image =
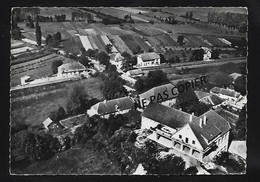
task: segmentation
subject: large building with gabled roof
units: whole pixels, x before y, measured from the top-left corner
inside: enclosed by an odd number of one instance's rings
[[[121,97],[123,98],[118,98],[111,100],[105,100],[94,105],[87,111],[87,113],[90,117],[94,115],[98,115],[104,118],[108,118],[110,114],[115,114],[117,113],[122,114],[126,113],[132,109],[135,109],[134,102],[130,97]]]
[[[137,61],[137,67],[144,67],[159,66],[160,64],[160,58],[159,54],[158,54],[154,52],[150,52],[148,53],[143,53],[139,55],[138,54]]]
[[[229,123],[223,118],[214,111],[210,110],[202,115],[198,117],[193,114],[186,113],[180,110],[175,109],[162,105],[158,103],[150,103],[147,107],[142,114],[142,120],[141,129],[149,129],[154,131],[150,138],[158,143],[170,148],[176,149],[178,151],[188,155],[202,162],[205,162],[210,159],[212,155],[214,156],[221,151],[227,151],[228,147],[229,134],[231,128]]]

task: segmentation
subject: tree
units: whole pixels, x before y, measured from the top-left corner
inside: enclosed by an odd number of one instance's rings
[[[129,59],[131,59],[131,55],[127,52],[126,51],[121,54],[124,58]]]
[[[144,90],[145,88],[144,82],[143,79],[139,78],[136,82],[134,86],[136,89],[136,90],[140,92]]]
[[[236,124],[235,131],[235,136],[234,136],[236,140],[246,140],[246,119],[247,121],[246,112],[246,104],[242,109],[242,110],[239,115],[239,118]]]
[[[102,64],[106,66],[109,64],[110,57],[109,56],[109,55],[104,52],[99,52],[101,53],[97,53],[95,56],[98,61],[99,59],[100,64]]]
[[[46,38],[46,45],[48,45],[52,38],[52,35],[48,34]]]
[[[212,49],[211,52],[211,59],[219,59],[219,51],[216,49]]]
[[[181,93],[178,94],[176,100],[176,105],[180,107],[184,111],[188,111],[188,109],[196,103],[198,103],[198,99],[193,89],[191,88],[190,88],[186,90]],[[176,85],[177,89],[179,86],[180,85],[185,85],[186,82],[184,81],[179,81]]]
[[[177,39],[177,43],[180,45],[183,45],[184,44],[183,39],[184,41],[184,36],[180,35],[179,35]]]
[[[53,74],[56,74],[58,71],[58,67],[62,65],[63,63],[63,61],[61,60],[56,60],[52,62],[52,70]]]
[[[151,88],[160,84],[168,82],[167,74],[165,73],[161,70],[156,70],[154,71],[149,71],[147,76],[144,81],[144,83],[146,87],[147,88]]]
[[[160,53],[159,55],[160,57],[160,62],[162,63],[166,63],[166,60],[164,55]]]
[[[90,60],[84,55],[86,54],[82,54],[78,59],[79,62],[86,67],[88,67],[90,62]]]
[[[185,170],[183,174],[186,175],[196,175],[198,173],[198,169],[194,166],[191,166],[186,169]]]
[[[108,54],[110,54],[112,50],[112,44],[107,44],[105,48]]]
[[[198,49],[194,50],[192,55],[191,60],[196,61],[204,60],[203,59],[204,55],[204,51],[201,47],[201,49]]]
[[[41,46],[41,35],[42,37],[41,29],[38,23],[38,20],[36,23],[36,40],[38,45]]]
[[[53,38],[56,40],[61,41],[61,34],[62,33],[58,32],[57,33],[53,35]]]
[[[188,111],[186,112],[190,113],[194,113],[195,116],[199,116],[203,114],[209,110],[211,106],[211,105],[201,102],[196,102],[198,103],[194,104],[189,108],[188,107]]]
[[[247,31],[247,24],[245,23],[241,23],[238,29],[240,33],[246,33]]]
[[[82,85],[76,84],[71,87],[69,91],[67,103],[66,102],[67,111],[68,115],[72,115],[81,114],[85,112],[86,112],[87,106],[87,101],[89,96],[85,89],[86,88]]]
[[[60,106],[57,111],[57,121],[59,121],[65,118],[66,114],[66,113],[63,107]]]
[[[238,77],[235,81],[234,88],[234,90],[238,92],[242,95],[244,95],[242,96],[246,95],[247,89],[247,81],[245,76],[240,76],[242,77]]]

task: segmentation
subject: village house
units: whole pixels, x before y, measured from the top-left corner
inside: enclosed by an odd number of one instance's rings
[[[133,100],[129,97],[121,97],[123,98],[119,98],[111,100],[105,100],[94,105],[87,111],[87,113],[90,117],[94,115],[98,115],[104,118],[108,118],[110,114],[124,114],[135,108]]]
[[[150,103],[141,115],[142,117],[141,129],[149,129],[153,131],[153,134],[149,135],[148,138],[156,142],[169,148],[173,148],[179,152],[186,154],[196,159],[201,162],[208,162],[216,155],[220,152],[228,150],[228,143],[230,130],[231,128],[228,122],[214,111],[210,110],[198,117],[193,114],[186,113],[182,111],[175,109],[156,103]]]
[[[225,100],[227,100],[231,101],[236,102],[242,99],[242,98],[241,94],[235,91],[230,89],[226,89],[217,87],[215,87],[211,89],[210,92],[210,93],[218,95],[219,97]]]
[[[222,99],[218,96],[214,94],[208,92],[204,92],[199,90],[195,90],[194,93],[195,93],[197,98],[198,98],[199,102],[201,102],[212,106],[216,106],[221,104],[224,100]]]
[[[58,67],[58,70],[57,77],[61,77],[60,78],[69,76],[78,75],[78,76],[83,75],[87,75],[87,68],[79,62],[75,62],[77,61],[74,62],[63,64],[62,65]]]
[[[64,128],[64,126],[59,122],[55,122],[50,118],[48,117],[43,123],[44,126],[46,130],[58,128]]]
[[[209,48],[205,47],[200,47],[202,48],[204,52],[203,59],[205,61],[210,61],[211,57],[211,50]]]
[[[159,66],[160,64],[160,57],[157,53],[153,52],[148,52],[150,53],[143,53],[139,55],[138,54],[137,61],[137,67],[146,67]]]

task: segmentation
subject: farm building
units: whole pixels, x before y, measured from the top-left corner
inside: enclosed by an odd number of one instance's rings
[[[153,52],[148,52],[150,53],[145,53],[138,55],[137,60],[137,67],[144,67],[159,66],[160,64],[160,57],[157,53]]]
[[[58,72],[57,77],[65,77],[69,75],[80,75],[84,74],[83,75],[87,74],[87,70],[85,66],[78,62],[70,62],[72,63],[67,63],[62,65],[58,67]]]
[[[200,47],[203,49],[204,53],[203,60],[205,61],[209,61],[211,58],[211,50],[209,48],[205,47]]]
[[[127,75],[134,78],[137,77],[143,76],[144,74],[144,72],[140,69],[133,69],[135,70],[130,70],[126,72]]]
[[[59,122],[55,122],[51,119],[48,117],[43,123],[44,126],[46,130],[57,128],[64,128],[64,126]]]
[[[154,132],[150,136],[149,134],[148,138],[158,143],[167,147],[188,155],[202,162],[208,162],[215,155],[222,151],[227,151],[228,147],[229,134],[231,128],[228,122],[214,111],[211,110],[198,117],[191,114],[156,103],[151,103],[147,107],[142,114],[142,118],[141,129],[149,129]]]
[[[94,105],[87,111],[87,113],[90,117],[97,114],[98,115],[104,118],[108,118],[110,114],[117,114],[115,113],[122,114],[127,113],[129,110],[134,109],[134,104],[133,100],[129,97],[121,97],[123,98],[119,98],[111,100],[105,100]]]
[[[234,101],[234,102],[238,101],[242,98],[241,94],[235,91],[230,89],[226,89],[217,87],[215,87],[211,89],[210,92],[210,93],[218,95],[219,97],[225,100]]]

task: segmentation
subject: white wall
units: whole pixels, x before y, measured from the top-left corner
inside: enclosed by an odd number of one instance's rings
[[[159,123],[150,119],[143,116],[142,115],[141,128],[142,129],[150,129],[150,127],[156,127]]]
[[[203,150],[203,149],[194,133],[189,125],[188,124],[186,125],[179,131],[173,135],[173,138],[176,140],[182,141],[183,143],[188,144],[195,148],[199,150]],[[188,143],[185,142],[186,136],[188,139]],[[192,144],[192,140],[196,141],[195,142],[195,144]],[[179,135],[182,135],[182,139],[179,138]]]

